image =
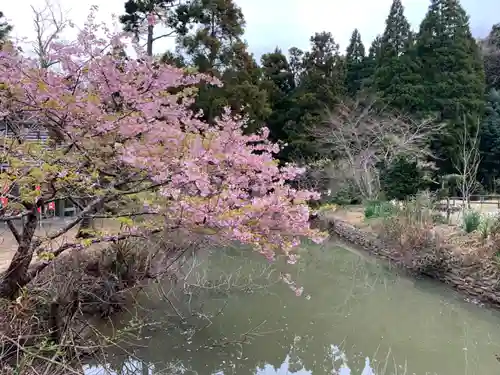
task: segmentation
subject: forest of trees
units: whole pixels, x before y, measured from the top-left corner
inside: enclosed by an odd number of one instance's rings
[[[410,28],[401,0],[394,0],[388,14],[385,28],[368,47],[364,45],[359,30],[355,28],[346,51],[341,51],[331,32],[319,31],[310,37],[310,48],[305,51],[295,47],[283,51],[279,46],[256,61],[244,39],[245,25],[244,14],[234,0],[127,0],[120,20],[125,30],[135,33],[138,38],[145,37],[148,53],[152,55],[154,42],[165,36],[175,37],[177,47],[158,56],[161,61],[216,76],[225,84],[221,87],[205,84],[201,85],[195,106],[203,111],[206,121],[213,122],[228,105],[234,112],[248,116],[247,131],[253,132],[266,125],[270,130],[270,137],[284,145],[279,157],[284,162],[292,161],[309,165],[324,165],[325,159],[330,164],[353,157],[345,152],[349,147],[339,147],[338,133],[335,142],[325,142],[324,124],[335,118],[340,104],[351,112],[373,111],[379,123],[369,127],[371,132],[390,132],[400,145],[425,134],[425,153],[393,152],[393,158],[373,158],[381,186],[399,196],[414,193],[415,189],[429,188],[437,191],[454,177],[466,179],[464,165],[470,161],[470,148],[477,148],[479,165],[470,167],[474,172],[472,178],[478,181],[475,192],[500,192],[500,24],[494,25],[486,38],[477,41],[472,35],[467,14],[458,1],[431,0],[427,13],[416,31]],[[3,19],[0,12],[0,38],[6,39],[11,27]],[[344,187],[336,192],[347,196],[347,200],[356,198],[357,193]],[[158,36],[154,29],[158,22],[169,29],[167,34]],[[353,133],[348,140],[343,131],[343,140],[353,147]],[[396,119],[390,127],[380,124],[389,118]],[[395,128],[395,124],[403,124],[404,130]],[[426,132],[418,132],[424,122]]]

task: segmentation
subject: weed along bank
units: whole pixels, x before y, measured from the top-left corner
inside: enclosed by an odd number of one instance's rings
[[[500,265],[497,252],[498,240],[495,226],[490,223],[490,233],[486,234],[479,229],[469,232],[457,225],[441,224],[433,212],[414,201],[380,217],[365,217],[367,209],[360,207],[347,207],[324,213],[319,216],[323,227],[327,227],[329,232],[340,237],[344,240],[362,248],[374,256],[385,260],[414,274],[427,276],[449,285],[465,296],[467,300],[500,309]]]

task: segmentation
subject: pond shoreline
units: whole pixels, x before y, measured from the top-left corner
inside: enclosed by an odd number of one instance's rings
[[[470,301],[477,304],[481,303],[500,311],[500,270],[489,262],[481,262],[471,263],[455,256],[447,248],[439,249],[441,257],[439,266],[423,270],[414,266],[413,259],[408,259],[408,254],[404,254],[383,243],[374,233],[361,229],[334,215],[330,214],[318,218],[319,225],[330,233],[338,236],[349,244],[355,245],[376,258],[386,260],[392,265],[408,271],[415,276],[422,276],[429,277],[448,285],[459,292]]]

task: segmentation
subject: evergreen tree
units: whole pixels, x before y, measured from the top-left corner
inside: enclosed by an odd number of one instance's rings
[[[124,5],[125,9],[125,13],[119,17],[125,31],[132,32],[138,41],[140,37],[140,31],[143,26],[147,24],[147,55],[153,56],[153,42],[161,38],[173,35],[178,32],[185,33],[187,25],[189,19],[186,12],[187,6],[182,0],[127,0]],[[159,22],[170,29],[166,34],[154,36],[154,30],[156,21]]]
[[[309,129],[324,120],[325,113],[334,106],[345,93],[345,64],[339,52],[339,47],[329,32],[320,32],[310,37],[311,49],[303,54],[301,62],[295,60],[293,69],[298,73],[297,88],[288,99],[289,111],[284,129],[288,145],[283,154],[285,159],[309,159],[317,157],[317,152]]]
[[[223,72],[222,77],[224,84],[223,89],[226,101],[225,104],[238,113],[243,108],[243,113],[248,116],[248,122],[245,131],[248,133],[252,133],[261,128],[265,123],[271,113],[271,109],[267,92],[261,86],[262,76],[262,72],[252,54],[248,53],[246,44],[242,42],[235,45],[236,57],[231,67]]]
[[[355,97],[358,92],[361,88],[366,77],[366,63],[365,48],[362,42],[360,33],[356,28],[352,34],[349,45],[347,47],[345,60],[346,64],[346,88],[347,92],[351,97]]]
[[[250,121],[248,131],[252,131],[261,126],[270,113],[270,109],[267,99],[267,93],[260,88],[261,72],[253,57],[247,50],[247,46],[242,40],[245,24],[243,13],[233,0],[193,0],[185,14],[191,23],[191,29],[177,37],[177,43],[178,52],[185,58],[186,63],[195,66],[199,72],[210,74],[222,80],[224,87],[216,87],[209,85],[201,85],[196,107],[203,110],[206,120],[211,122],[222,113],[223,107],[230,106],[234,112],[239,112],[244,107],[243,113],[250,115]]]
[[[301,84],[311,92],[315,92],[315,96],[323,103],[327,105],[335,104],[339,98],[345,94],[345,66],[339,50],[339,46],[329,32],[317,33],[310,38],[311,46],[311,50],[304,54],[303,63],[304,71]]]
[[[364,62],[365,74],[365,79],[363,83],[363,86],[369,89],[373,88],[373,81],[375,70],[378,64],[378,60],[380,57],[381,44],[382,36],[378,34],[369,47],[368,54],[366,57]]]
[[[233,0],[193,0],[188,10],[191,22],[191,30],[181,35],[177,39],[177,43],[179,51],[184,54],[199,71],[203,73],[209,73],[219,77],[223,70],[232,65],[238,51],[236,45],[242,43],[242,37],[244,32],[245,24],[244,16],[241,9],[237,6]]]
[[[500,23],[493,25],[488,37],[490,44],[499,49],[500,49]]]
[[[166,51],[168,52],[163,53],[160,58],[160,61],[166,64],[174,66],[179,68],[183,68],[187,66],[186,62],[183,56],[179,54],[175,53],[171,51]]]
[[[303,62],[304,52],[300,49],[296,47],[293,47],[289,49],[288,53],[290,57],[289,62],[290,69],[293,75],[295,84],[298,85],[300,82],[304,69]]]
[[[6,22],[3,12],[0,11],[0,43],[6,39],[8,35],[12,30],[13,27]]]
[[[374,62],[378,63],[378,58],[380,57],[382,42],[382,36],[378,34],[372,42],[369,49],[368,56],[370,58],[374,60]]]
[[[406,52],[411,39],[411,34],[410,25],[404,14],[404,9],[401,0],[393,0],[388,17],[386,20],[386,26],[384,32],[381,37],[380,46],[380,65],[386,63],[390,63],[392,58],[400,56]]]
[[[441,167],[451,173],[451,166],[448,162],[453,155],[457,142],[457,134],[462,128],[464,119],[469,123],[471,127],[475,125],[484,108],[484,98],[485,82],[484,69],[477,45],[471,34],[467,15],[457,0],[432,0],[427,13],[421,24],[416,43],[416,55],[420,61],[420,78],[423,85],[423,94],[420,101],[421,111],[439,114],[439,119],[448,123],[448,127],[433,144],[434,151],[441,160]]]
[[[373,87],[384,102],[392,107],[409,112],[415,111],[415,99],[419,97],[419,78],[417,74],[418,70],[415,61],[413,48],[412,35],[409,23],[404,14],[404,8],[400,0],[393,0],[386,24],[385,30],[381,38],[379,52],[373,80]]]
[[[272,85],[270,100],[274,103],[292,91],[295,87],[294,76],[287,58],[278,47],[273,52],[262,55],[261,60],[262,70],[264,82],[271,83]]]
[[[395,199],[400,200],[404,200],[411,196],[415,195],[425,187],[424,175],[422,171],[419,167],[416,161],[410,161],[403,157],[400,157],[381,171],[381,187],[385,194],[386,198],[390,200]]]
[[[280,49],[276,48],[274,52],[265,54],[261,57],[261,61],[263,76],[262,87],[268,94],[269,101],[272,111],[270,116],[267,121],[267,125],[270,130],[270,138],[274,141],[283,140],[287,137],[283,129],[289,109],[289,98],[295,88],[295,83],[294,74],[286,57]]]
[[[485,113],[485,117],[481,124],[480,133],[480,152],[482,157],[479,173],[482,185],[491,189],[495,184],[495,180],[500,179],[500,92],[492,89],[488,96]]]
[[[481,49],[483,54],[485,74],[487,87],[490,89],[493,88],[500,90],[500,24],[498,24],[493,26],[491,31],[486,39],[482,41],[481,45]]]

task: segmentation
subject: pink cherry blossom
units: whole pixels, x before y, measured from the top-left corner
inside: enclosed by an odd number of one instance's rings
[[[126,171],[131,177],[143,176],[155,193],[154,202],[142,205],[162,216],[165,226],[180,227],[187,231],[204,230],[222,240],[235,241],[250,245],[271,260],[277,252],[288,255],[291,263],[297,261],[292,251],[304,237],[320,243],[326,235],[308,225],[310,210],[306,201],[319,199],[318,192],[295,189],[287,183],[305,171],[293,165],[279,166],[274,156],[281,148],[268,140],[269,131],[265,127],[257,134],[245,135],[242,130],[246,119],[232,116],[228,109],[212,126],[202,121],[199,113],[193,113],[189,108],[194,99],[195,91],[189,88],[202,81],[220,86],[220,81],[205,75],[192,75],[183,70],[156,62],[144,54],[134,59],[119,59],[110,52],[112,47],[120,47],[122,35],[107,33],[106,37],[97,37],[103,30],[90,22],[75,41],[54,47],[51,58],[59,61],[58,67],[49,70],[37,67],[36,62],[28,57],[8,51],[0,51],[0,115],[17,114],[58,129],[66,144],[73,144],[72,150],[54,164],[68,166],[82,175],[80,182],[97,193],[112,196],[114,190],[101,186],[95,188],[97,180],[85,177],[86,169],[108,170],[106,186],[111,186],[122,177],[111,171]],[[59,172],[56,183],[66,181],[67,171]],[[151,16],[147,22],[155,22]]]

